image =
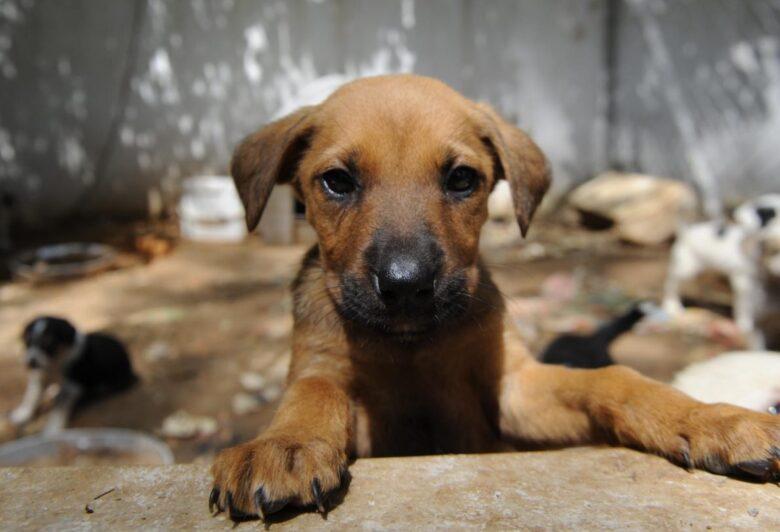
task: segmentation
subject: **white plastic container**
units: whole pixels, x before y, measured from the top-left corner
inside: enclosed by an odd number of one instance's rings
[[[174,463],[174,457],[169,447],[161,441],[147,434],[126,429],[106,428],[90,428],[88,429],[69,429],[50,435],[36,435],[23,438],[0,446],[0,467],[26,466],[83,465],[165,465]]]
[[[190,240],[210,242],[237,242],[243,240],[247,234],[244,209],[232,179],[226,176],[197,176],[183,182],[183,192],[179,205],[180,228],[182,236]]]

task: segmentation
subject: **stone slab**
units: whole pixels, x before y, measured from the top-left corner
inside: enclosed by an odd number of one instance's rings
[[[271,529],[400,530],[441,529],[612,529],[693,530],[745,528],[780,530],[780,487],[753,484],[699,472],[689,473],[659,458],[624,449],[581,448],[541,452],[358,460],[352,467],[353,480],[343,503],[331,511],[326,520],[312,512],[285,512]],[[210,483],[208,469],[201,465],[179,465],[170,467],[26,468],[0,469],[0,527],[4,530],[230,530],[234,525],[223,516],[211,517],[206,506]],[[239,524],[240,530],[260,527],[257,521]],[[94,497],[113,488],[112,492],[93,502]],[[84,508],[90,501],[95,512],[87,513]]]

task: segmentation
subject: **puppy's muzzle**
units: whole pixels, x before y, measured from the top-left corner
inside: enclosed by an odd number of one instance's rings
[[[443,251],[433,236],[426,231],[421,231],[417,234],[404,237],[396,236],[387,237],[387,232],[381,232],[375,237],[373,245],[367,250],[366,257],[369,272],[369,280],[373,287],[376,296],[389,315],[398,315],[413,316],[431,311],[434,307],[437,284],[437,277],[441,274],[443,259]]]
[[[434,265],[421,258],[408,253],[391,255],[372,275],[372,282],[377,295],[384,304],[386,308],[392,312],[398,311],[423,310],[429,309],[433,306],[437,272],[438,268]]]
[[[28,369],[40,369],[46,367],[48,364],[48,358],[46,354],[39,348],[35,347],[30,347],[26,350],[25,357],[25,363]]]

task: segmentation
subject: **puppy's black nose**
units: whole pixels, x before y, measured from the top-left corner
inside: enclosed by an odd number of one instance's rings
[[[413,255],[396,255],[384,264],[373,276],[374,287],[381,300],[390,308],[398,309],[402,308],[410,310],[424,308],[432,304],[433,300],[437,267],[430,261],[421,260]]]
[[[31,358],[27,360],[27,365],[29,369],[39,369],[40,367],[40,362],[35,358]]]

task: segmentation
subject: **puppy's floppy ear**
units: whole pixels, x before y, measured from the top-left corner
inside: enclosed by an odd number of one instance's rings
[[[235,150],[231,162],[231,173],[246,211],[246,222],[250,232],[257,226],[273,187],[277,183],[287,183],[294,179],[299,160],[308,147],[313,130],[313,122],[312,118],[314,107],[304,107],[294,113],[269,124],[245,138]]]
[[[522,233],[525,237],[534,213],[551,183],[551,175],[548,163],[540,148],[521,130],[502,119],[489,105],[476,104],[481,139],[493,156],[495,177],[507,179],[512,195],[516,217]]]

